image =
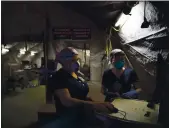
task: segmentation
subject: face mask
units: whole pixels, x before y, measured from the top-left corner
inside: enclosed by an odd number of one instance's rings
[[[117,69],[122,69],[124,66],[124,61],[118,61],[114,63],[114,67]]]

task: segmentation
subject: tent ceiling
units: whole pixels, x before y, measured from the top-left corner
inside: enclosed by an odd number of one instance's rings
[[[100,29],[104,30],[115,22],[117,18],[120,14],[125,6],[126,6],[126,2],[122,1],[80,1],[70,1],[72,2],[66,1],[59,1],[61,2],[55,1],[49,1],[51,2],[45,1],[47,3],[51,3],[48,5],[52,7],[50,8],[56,7],[51,5],[59,4],[64,7],[67,8],[68,8],[92,20],[98,27]],[[8,41],[4,41],[2,40],[2,42],[10,42],[19,41],[17,42],[24,41],[29,41],[33,40],[36,42],[41,42],[43,39],[42,33],[35,34],[33,33],[29,34],[29,31],[27,35],[26,36],[24,32],[22,35],[18,36],[16,36],[10,35],[10,37],[6,37],[4,38]],[[3,21],[3,16],[7,15],[12,12],[6,10],[10,9],[15,4],[19,2],[10,1],[8,1],[2,2],[2,4],[2,23],[6,21]],[[36,3],[34,4],[39,5],[38,7],[33,9],[29,9],[30,13],[39,14],[36,16],[42,16],[44,11],[45,10],[41,10],[39,13],[39,8],[41,8],[39,3],[43,3],[38,1],[34,2],[22,1],[19,3],[24,4]],[[168,13],[168,10],[165,9],[168,7],[168,2],[153,2],[154,5],[161,10],[166,14]],[[3,40],[3,31],[6,31],[2,24],[2,38]],[[9,6],[3,6],[4,4],[3,3],[9,3]],[[23,28],[27,28],[24,26],[28,26],[24,23],[22,23]],[[35,21],[31,19],[32,21],[30,22],[38,22],[40,21]],[[13,17],[18,14],[16,13],[14,13]],[[33,27],[33,28],[37,27],[36,25],[31,27]],[[166,15],[166,19],[169,19],[167,16]]]
[[[104,29],[106,28],[114,22],[115,22],[117,17],[118,17],[121,12],[121,10],[125,7],[126,3],[126,2],[107,1],[103,1],[91,2],[93,1],[87,2],[87,1],[85,2],[76,1],[72,2],[59,2],[61,5],[67,8],[69,8],[87,17],[93,21],[100,29]]]
[[[35,1],[37,2],[19,1],[3,1],[2,4],[2,24],[8,24],[10,25],[6,25],[10,27],[7,27],[13,30],[11,31],[16,31],[13,29],[17,29],[14,25],[18,23],[16,22],[20,22],[19,24],[23,30],[19,30],[24,32],[23,33],[11,35],[9,34],[10,37],[7,35],[3,35],[3,32],[8,34],[8,30],[6,30],[3,26],[5,25],[2,25],[2,39],[3,37],[7,40],[1,41],[4,42],[10,42],[19,41],[17,42],[24,41],[29,41],[33,40],[37,42],[41,42],[43,39],[42,33],[37,32],[34,30],[38,30],[40,27],[43,31],[45,29],[40,26],[44,26],[42,24],[43,18],[45,15],[45,5],[47,5],[50,10],[56,11],[55,8],[55,4],[59,4],[64,7],[72,10],[86,17],[92,21],[97,25],[99,29],[104,29],[106,28],[114,22],[121,12],[121,11],[124,7],[126,3],[127,2],[120,2],[104,1],[92,2],[83,1],[81,2],[77,1],[67,2],[61,1],[63,2],[53,1],[45,1],[41,2]],[[21,17],[18,17],[17,21],[13,21],[13,25],[8,23],[12,22],[11,19],[18,16],[18,12],[20,16]],[[33,31],[29,30],[29,27],[33,28]],[[29,26],[29,24],[33,25],[34,26]],[[13,11],[14,8],[17,11]],[[26,34],[24,31],[27,31]],[[24,20],[27,19],[27,21]],[[23,5],[22,7],[20,6]],[[39,23],[38,25],[36,24]]]

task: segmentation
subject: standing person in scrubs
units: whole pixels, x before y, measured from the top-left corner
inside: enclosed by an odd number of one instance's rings
[[[102,85],[101,92],[106,96],[105,101],[112,101],[112,99],[119,97],[121,97],[131,99],[137,99],[140,92],[141,92],[141,88],[136,88],[135,84],[138,80],[137,74],[136,73],[133,69],[125,67],[125,53],[120,49],[114,49],[110,54],[110,58],[112,66],[112,68],[105,71],[102,78]]]

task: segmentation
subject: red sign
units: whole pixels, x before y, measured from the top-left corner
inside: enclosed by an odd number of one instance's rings
[[[82,40],[80,39],[84,40],[87,39],[91,39],[91,30],[88,28],[74,28],[76,29],[72,29],[72,39],[75,40]]]
[[[54,27],[53,32],[54,39],[71,39],[71,29],[63,28],[55,28]]]
[[[69,28],[55,28],[54,27],[53,32],[54,39],[65,39],[80,40],[86,40],[91,39],[91,29],[87,28],[71,28],[73,29]]]

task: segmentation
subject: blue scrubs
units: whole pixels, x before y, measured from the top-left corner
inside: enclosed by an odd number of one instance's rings
[[[85,125],[84,118],[84,111],[83,106],[70,107],[66,107],[61,103],[60,99],[56,96],[54,97],[55,101],[55,103],[57,114],[61,117],[55,118],[57,119],[53,121],[49,123],[48,123],[41,128],[81,128]],[[89,88],[87,83],[79,79],[76,79],[63,69],[60,69],[60,70],[53,74],[51,80],[53,84],[51,85],[53,90],[64,89],[68,89],[71,96],[71,97],[82,100],[86,100],[87,95],[89,91]]]
[[[139,80],[138,79],[136,72],[133,69],[129,68],[127,68],[120,77],[121,78],[116,77],[116,76],[112,71],[112,69],[109,69],[104,72],[102,79],[102,84],[108,91],[109,92],[119,92],[120,96],[121,95],[124,93],[128,92],[132,89],[132,85]],[[116,98],[114,96],[110,95],[106,95],[105,101],[111,101],[112,98]]]

